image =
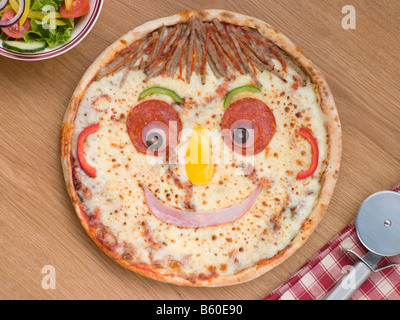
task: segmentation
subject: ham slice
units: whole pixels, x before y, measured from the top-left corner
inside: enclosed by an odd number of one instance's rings
[[[165,204],[158,199],[146,186],[142,186],[144,193],[146,202],[151,212],[158,218],[164,222],[180,227],[194,228],[218,226],[233,222],[242,217],[252,206],[255,202],[262,188],[262,184],[258,184],[254,191],[244,200],[239,203],[229,207],[217,210],[199,212],[197,211],[186,211],[171,207]]]

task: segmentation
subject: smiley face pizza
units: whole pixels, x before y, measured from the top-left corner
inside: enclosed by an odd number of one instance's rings
[[[329,87],[320,72],[288,38],[269,25],[257,19],[226,11],[205,10],[185,12],[147,23],[126,34],[104,51],[88,69],[76,89],[66,112],[61,134],[61,157],[67,189],[80,221],[91,238],[106,254],[123,266],[147,277],[180,285],[197,286],[219,286],[236,284],[253,279],[276,266],[289,257],[306,241],[321,219],[331,198],[337,178],[341,153],[341,132],[339,119]]]

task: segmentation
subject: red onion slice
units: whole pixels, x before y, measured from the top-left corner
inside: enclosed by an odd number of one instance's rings
[[[19,9],[15,16],[12,19],[3,21],[0,20],[0,27],[7,27],[11,26],[17,22],[20,19],[24,12],[25,8],[25,0],[19,0]]]
[[[0,3],[0,11],[2,11],[7,5],[9,1],[10,0],[2,0]]]
[[[256,200],[262,188],[262,184],[259,184],[257,187],[246,199],[239,203],[229,207],[218,210],[199,212],[191,212],[173,208],[163,203],[145,186],[143,186],[145,197],[145,199],[150,210],[155,216],[164,222],[180,227],[195,228],[217,226],[229,223],[235,221],[243,216],[252,206]]]

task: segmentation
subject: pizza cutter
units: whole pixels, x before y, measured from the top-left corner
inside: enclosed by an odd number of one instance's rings
[[[359,260],[340,281],[324,300],[346,300],[350,298],[368,278],[374,272],[378,272],[390,267],[397,265],[399,263],[393,263],[380,268],[376,268],[382,257],[392,256],[400,254],[400,193],[392,191],[382,191],[373,194],[363,201],[357,213],[355,225],[357,234],[361,242],[368,250],[367,254],[363,257],[348,249],[342,249],[355,255]]]

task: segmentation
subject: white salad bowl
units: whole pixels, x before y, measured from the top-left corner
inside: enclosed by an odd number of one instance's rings
[[[33,53],[20,53],[8,50],[2,47],[3,42],[4,41],[0,40],[0,55],[10,58],[18,60],[31,61],[43,60],[55,57],[60,55],[70,50],[82,41],[89,33],[92,29],[96,22],[100,14],[103,4],[103,0],[90,0],[90,12],[84,16],[80,17],[71,32],[71,38],[66,42],[56,46],[50,48],[46,48],[42,51]]]

